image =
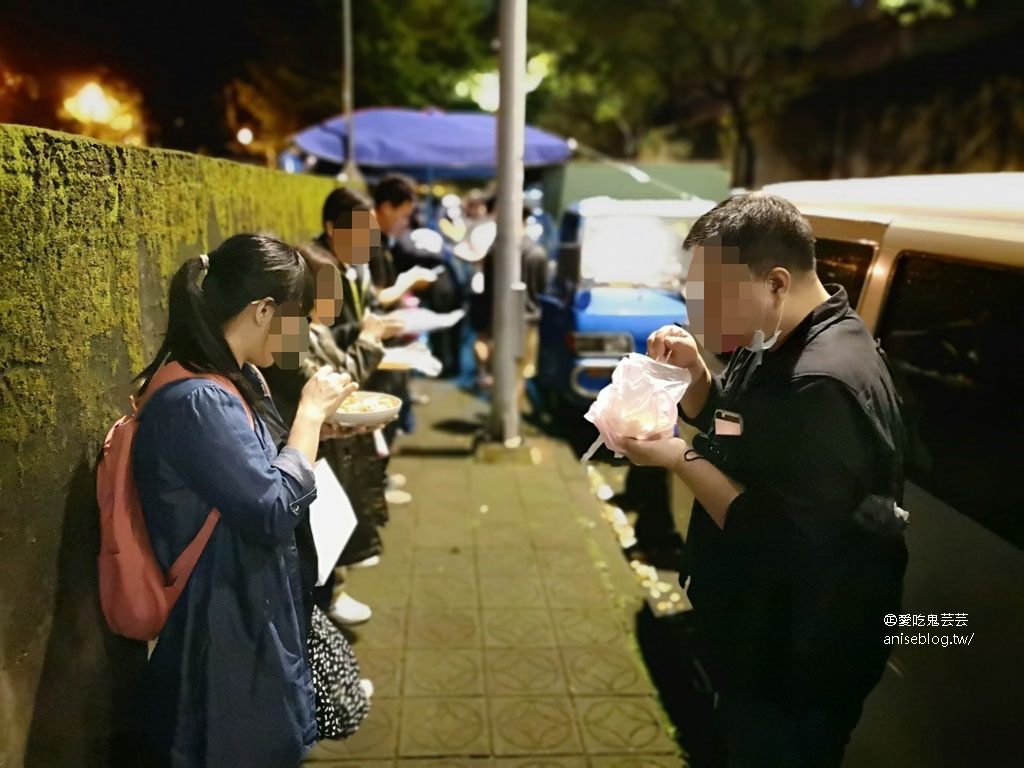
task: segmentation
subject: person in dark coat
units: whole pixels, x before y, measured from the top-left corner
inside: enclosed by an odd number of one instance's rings
[[[388,174],[381,178],[372,190],[374,216],[380,227],[382,236],[380,253],[369,264],[376,300],[384,308],[396,307],[408,293],[418,286],[411,283],[406,285],[399,281],[399,275],[417,274],[421,271],[436,283],[436,277],[428,269],[412,267],[400,273],[394,250],[397,240],[407,232],[416,203],[415,183],[408,177],[398,174]],[[367,385],[369,389],[394,395],[403,402],[399,420],[388,426],[383,432],[386,444],[390,449],[400,428],[409,433],[413,428],[409,382],[410,374],[406,371],[379,370]],[[398,496],[408,496],[403,490]]]
[[[404,323],[385,316],[385,308],[374,285],[370,267],[382,254],[385,236],[377,222],[372,200],[362,193],[348,188],[341,188],[333,191],[326,199],[323,208],[324,231],[309,245],[319,253],[329,254],[341,271],[343,294],[341,312],[330,329],[338,349],[347,352],[357,346],[361,336],[371,331],[385,343],[399,336],[404,329]],[[358,439],[358,451],[352,461],[369,462],[371,456],[386,465],[386,435],[396,427],[393,421],[379,437],[365,436]],[[365,390],[400,395],[400,386],[386,387],[388,382],[402,381],[381,376],[376,370],[364,384]],[[415,274],[404,273],[385,297],[393,300],[415,285]],[[376,512],[386,522],[388,509],[382,494]],[[375,469],[372,476],[375,481],[378,476]]]
[[[302,304],[311,295],[309,271],[295,250],[270,237],[238,234],[208,255],[185,262],[172,279],[167,334],[155,359],[140,375],[144,386],[168,360],[192,370],[228,377],[245,399],[255,424],[251,427],[242,401],[217,383],[205,378],[177,381],[156,391],[141,408],[132,456],[134,476],[153,553],[165,573],[194,537],[214,507],[221,517],[160,634],[145,673],[142,708],[152,764],[177,768],[296,767],[316,741],[315,701],[302,616],[303,596],[295,534],[317,492],[312,466],[322,424],[355,389],[348,376],[322,371],[304,387],[286,445],[279,452],[264,419],[255,365],[264,365],[300,341]]]
[[[436,275],[436,279],[426,287],[413,292],[422,306],[442,314],[463,308],[464,296],[454,264],[454,256],[441,235],[425,227],[422,214],[414,210],[408,229],[394,240],[391,249],[396,271],[400,273],[409,271],[416,267],[429,270]],[[432,354],[443,363],[442,378],[459,374],[460,340],[464,330],[464,321],[460,320],[454,327],[429,333],[429,343]]]
[[[324,585],[313,591],[313,601],[339,624],[350,626],[368,621],[373,611],[344,590],[344,567],[376,558],[383,552],[379,529],[388,520],[384,497],[384,469],[367,429],[347,430],[325,427],[317,454],[326,460],[348,496],[357,518],[356,527],[332,575]],[[380,327],[365,329],[347,351],[337,348],[329,327],[341,313],[343,302],[342,284],[333,256],[314,245],[308,244],[298,249],[317,278],[317,300],[311,312],[309,356],[296,368],[271,367],[264,370],[277,408],[286,418],[295,411],[303,385],[322,365],[346,373],[362,387],[383,358],[384,350],[380,343]],[[304,529],[300,529],[301,543],[311,540]]]
[[[690,596],[709,673],[718,694],[718,713],[732,767],[795,766],[838,767],[867,695],[880,680],[888,655],[883,617],[899,613],[907,554],[902,532],[907,516],[902,508],[904,431],[898,396],[885,358],[839,285],[823,286],[817,277],[811,227],[792,204],[778,197],[755,192],[728,200],[695,222],[684,246],[694,251],[686,288],[691,328],[712,354],[735,350],[722,377],[712,377],[699,354],[695,337],[676,325],[660,329],[648,341],[648,355],[689,370],[693,381],[680,403],[680,415],[700,430],[691,447],[679,438],[646,441],[626,440],[624,453],[636,464],[667,467],[687,483],[696,497],[686,541]]]
[[[323,208],[324,232],[311,244],[333,254],[342,273],[344,297],[341,315],[331,329],[338,347],[346,351],[370,325],[382,324],[381,337],[386,342],[401,335],[405,325],[384,314],[388,305],[396,302],[406,293],[424,285],[429,272],[415,267],[399,275],[394,284],[382,290],[376,287],[370,268],[384,253],[387,234],[378,223],[376,210],[392,212],[391,227],[399,226],[404,204],[396,207],[387,201],[377,208],[366,195],[348,188],[333,190],[326,200]],[[365,390],[391,394],[408,402],[407,372],[378,370],[365,384]],[[384,458],[386,469],[388,450],[399,424],[393,422],[382,431],[383,444],[374,447]],[[403,491],[388,491],[388,503],[408,502],[411,497]],[[395,495],[405,496],[399,501]]]
[[[549,265],[544,249],[535,242],[524,232],[520,241],[520,274],[522,282],[526,285],[526,303],[524,337],[524,353],[519,366],[517,401],[521,411],[525,403],[526,381],[536,375],[536,362],[539,346],[539,327],[541,311],[539,296],[547,289],[549,274]],[[492,244],[480,264],[483,280],[482,291],[471,296],[470,307],[470,319],[477,336],[478,369],[484,373],[483,380],[488,383],[491,379],[490,362],[493,352],[493,323],[495,279],[496,244]],[[524,225],[531,215],[530,209],[525,206],[522,210],[522,221]]]

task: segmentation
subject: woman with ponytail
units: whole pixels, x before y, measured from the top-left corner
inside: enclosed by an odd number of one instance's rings
[[[140,395],[166,365],[213,377],[171,381],[150,394],[140,411],[131,462],[152,548],[165,573],[203,526],[212,508],[221,515],[160,635],[146,671],[143,713],[153,763],[176,768],[235,766],[278,768],[297,765],[316,741],[316,714],[303,618],[303,599],[295,532],[316,493],[313,468],[323,421],[356,389],[349,376],[322,369],[304,385],[286,445],[279,452],[264,419],[268,392],[256,367],[285,362],[308,345],[304,320],[314,295],[311,272],[295,250],[271,237],[237,234],[208,255],[186,261],[171,281],[167,334],[155,359],[142,373]]]

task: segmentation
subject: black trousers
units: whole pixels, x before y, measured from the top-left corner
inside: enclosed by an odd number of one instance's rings
[[[723,696],[718,703],[716,718],[724,736],[727,768],[840,768],[850,736],[862,713],[862,701],[834,702],[818,708],[795,711],[785,710],[771,703],[751,697],[737,696]]]
[[[635,531],[639,547],[645,550],[651,550],[675,546],[680,542],[671,508],[669,490],[669,474],[666,468],[631,466],[627,473],[626,486],[620,500],[625,508],[638,513]]]

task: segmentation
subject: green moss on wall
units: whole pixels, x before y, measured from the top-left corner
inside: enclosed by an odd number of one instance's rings
[[[140,302],[139,260],[159,276],[165,297],[169,280],[184,258],[216,247],[218,239],[243,231],[272,230],[292,242],[307,238],[317,230],[321,203],[333,184],[327,179],[298,176],[181,153],[111,145],[64,134],[17,126],[0,127],[0,441],[20,442],[31,431],[63,429],[97,441],[121,407],[111,395],[145,365]],[[34,464],[33,457],[19,456],[19,464]]]
[[[5,386],[10,394],[10,407],[0,408],[0,434],[20,442],[27,438],[31,431],[46,429],[56,421],[56,404],[51,387],[46,384],[44,371],[37,369],[15,369],[6,374]]]
[[[237,232],[271,230],[293,243],[307,238],[319,229],[322,200],[334,184],[330,180],[288,174],[185,154],[109,145],[87,139],[25,127],[0,125],[0,560],[5,566],[0,586],[0,687],[11,703],[0,725],[0,765],[8,754],[15,764],[51,764],[53,760],[20,758],[32,722],[37,741],[69,764],[95,764],[113,727],[108,710],[96,703],[109,700],[114,672],[125,668],[125,649],[105,641],[93,591],[98,534],[91,470],[96,451],[111,422],[128,406],[129,382],[142,369],[165,327],[168,281],[184,259],[217,246],[220,240]],[[81,727],[61,728],[65,719]]]

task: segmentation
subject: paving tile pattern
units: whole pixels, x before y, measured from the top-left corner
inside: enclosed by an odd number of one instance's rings
[[[376,687],[371,712],[357,734],[343,742],[323,742],[308,756],[307,764],[317,766],[452,768],[677,768],[685,764],[666,730],[667,721],[630,636],[630,621],[643,600],[603,521],[579,465],[567,447],[541,438],[530,440],[543,453],[541,466],[479,463],[457,450],[469,448],[468,437],[431,427],[468,419],[481,405],[441,383],[415,384],[431,395],[431,405],[417,408],[419,430],[402,444],[410,449],[392,459],[392,470],[406,475],[414,503],[391,510],[380,567],[349,573],[349,591],[374,609],[372,621],[348,632],[365,674]]]

